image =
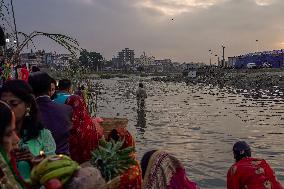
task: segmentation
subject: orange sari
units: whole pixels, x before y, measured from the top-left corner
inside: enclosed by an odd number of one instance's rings
[[[137,164],[138,165],[136,165],[131,166],[131,168],[125,171],[120,177],[120,183],[118,189],[141,189],[142,185],[142,172],[139,163],[136,158],[136,154],[132,154],[132,157],[136,160]],[[133,147],[135,147],[135,142],[132,136],[128,130],[124,128],[118,128],[114,130],[116,130],[120,140],[124,140],[124,143],[122,148]],[[110,139],[111,137],[112,136],[107,137]]]

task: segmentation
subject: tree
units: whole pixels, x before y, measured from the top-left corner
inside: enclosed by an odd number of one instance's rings
[[[7,58],[10,59],[13,57],[14,53],[15,53],[13,48],[8,48],[10,49],[7,49],[5,53]]]
[[[102,62],[103,58],[101,54],[96,52],[90,52],[89,55],[89,59],[92,67],[95,68],[96,71],[100,71],[102,67]]]
[[[79,61],[82,66],[89,68],[89,53],[86,49],[82,49],[80,52],[80,54]]]
[[[82,66],[88,69],[99,71],[102,69],[102,64],[103,58],[101,54],[96,52],[91,52],[93,51],[88,52],[86,49],[82,49],[80,53],[79,61],[80,61],[81,66]]]
[[[34,31],[28,35],[22,32],[20,32],[14,31],[14,27],[12,27],[11,23],[10,23],[8,18],[10,15],[9,9],[7,5],[8,5],[4,0],[0,0],[0,18],[3,22],[4,23],[2,24],[7,26],[6,27],[11,29],[12,31],[13,32],[9,34],[13,37],[15,35],[20,35],[24,37],[23,41],[17,41],[18,44],[14,54],[13,55],[8,61],[18,63],[19,61],[19,56],[24,47],[26,47],[31,42],[34,46],[33,40],[34,38],[39,36],[44,37],[46,37],[54,41],[58,44],[62,46],[66,49],[72,54],[74,58],[76,57],[76,53],[79,49],[79,43],[74,39],[66,35],[54,33],[50,33]],[[5,31],[5,26],[4,25],[4,31]]]

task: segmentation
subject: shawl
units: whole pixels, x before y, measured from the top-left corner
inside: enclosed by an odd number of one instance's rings
[[[5,153],[1,146],[0,149],[0,153],[1,151],[0,158],[0,188],[3,189],[23,189],[24,187],[25,186],[21,185],[21,181],[18,179],[16,173],[15,173],[11,164],[9,160],[8,159],[6,152]]]
[[[198,188],[196,184],[188,179],[186,175],[184,167],[178,159],[165,152],[161,151],[157,151],[153,153],[153,154],[150,158],[146,171],[143,182],[142,188],[145,189],[158,189],[156,188],[163,189],[196,189]]]

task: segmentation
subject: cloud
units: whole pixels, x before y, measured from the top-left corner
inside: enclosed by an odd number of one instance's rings
[[[207,8],[218,3],[220,3],[224,1],[225,0],[201,0],[203,1],[197,0],[149,0],[145,0],[141,1],[137,1],[137,5],[143,7],[154,10],[161,13],[161,14],[166,15],[173,16],[192,11],[197,8]]]
[[[276,0],[255,0],[255,3],[260,6],[268,6],[276,2],[274,1]]]

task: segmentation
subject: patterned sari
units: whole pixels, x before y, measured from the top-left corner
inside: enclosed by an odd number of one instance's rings
[[[2,148],[1,146],[0,148],[0,187],[2,189],[23,189],[25,188],[23,184],[21,182],[13,168],[17,167],[14,165],[13,167],[9,160],[7,155]]]
[[[198,188],[196,184],[188,179],[184,168],[180,161],[176,158],[163,151],[155,151],[151,156],[148,163],[144,177],[142,188],[145,189],[196,189]]]
[[[136,154],[133,154],[132,157],[136,160],[137,164],[138,165],[134,165],[123,173],[120,177],[120,183],[118,188],[116,189],[141,189],[142,183],[142,172],[138,161],[137,160]],[[134,139],[130,133],[126,128],[118,128],[114,129],[116,130],[120,140],[124,140],[124,143],[122,148],[133,147],[135,147],[135,143]],[[110,135],[108,138],[110,139]]]
[[[97,121],[92,119],[88,112],[87,107],[84,101],[81,97],[76,95],[72,95],[67,99],[66,104],[72,106],[73,110],[72,120],[73,126],[71,130],[71,135],[69,139],[70,149],[71,158],[79,163],[83,163],[91,159],[91,153],[98,145],[99,140],[103,135],[103,129],[99,125]]]
[[[278,181],[274,173],[274,172],[266,161],[262,159],[253,158],[249,157],[246,157],[235,163],[229,170],[227,174],[227,189],[284,189]]]

